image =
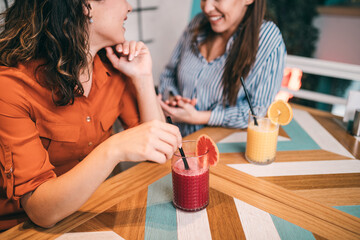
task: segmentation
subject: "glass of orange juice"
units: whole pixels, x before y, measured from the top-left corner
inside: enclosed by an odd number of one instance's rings
[[[254,107],[254,114],[249,113],[248,127],[247,132],[247,139],[245,157],[250,163],[258,164],[263,165],[271,163],[275,160],[276,151],[278,134],[279,130],[279,125],[275,123],[266,117],[267,108],[263,107]],[[256,118],[258,125],[255,124],[254,118]]]

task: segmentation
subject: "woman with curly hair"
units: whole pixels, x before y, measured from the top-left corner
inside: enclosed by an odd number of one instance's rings
[[[243,128],[247,127],[249,108],[240,79],[243,78],[253,106],[269,106],[276,94],[280,90],[284,67],[286,49],[281,33],[273,22],[264,20],[266,0],[201,0],[201,6],[202,12],[193,19],[179,41],[170,60],[160,78],[160,86],[159,90],[165,101],[161,105],[166,114],[172,117],[174,121],[178,123],[183,136],[198,130],[207,125],[237,128]],[[174,100],[169,101],[169,92],[175,96]]]
[[[182,140],[178,128],[164,122],[164,117],[156,97],[152,75],[151,57],[148,49],[142,42],[126,41],[124,37],[125,28],[123,26],[131,7],[126,0],[15,0],[14,4],[6,11],[0,35],[0,198],[0,229],[7,229],[28,218],[41,227],[49,227],[77,210],[109,175],[117,164],[122,161],[140,161],[149,160],[162,163],[169,159]],[[112,126],[118,117],[126,130],[111,136]]]

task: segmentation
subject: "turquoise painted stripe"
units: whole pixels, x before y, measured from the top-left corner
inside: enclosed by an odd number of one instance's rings
[[[201,12],[200,4],[201,0],[193,0],[192,8],[190,18],[191,19],[199,13]]]
[[[277,151],[287,151],[310,150],[317,150],[321,149],[317,143],[308,135],[296,121],[294,118],[289,124],[283,127],[283,128],[290,138],[290,141],[279,141],[277,145]],[[219,149],[220,153],[241,152],[245,152],[246,146],[246,142],[240,142],[238,143],[218,143],[217,145]]]
[[[144,239],[159,239],[157,240],[177,239],[177,225],[176,210],[172,203],[172,183],[171,174],[166,176],[155,182],[148,187],[147,207],[146,214],[145,231],[145,235]]]
[[[283,128],[288,135],[290,137],[291,141],[285,142],[279,142],[281,143],[280,147],[281,147],[280,151],[287,151],[288,149],[293,150],[316,150],[321,149],[320,147],[307,133],[297,122],[294,118],[288,125],[287,125],[283,127]],[[300,144],[302,146],[296,146]]]
[[[335,206],[333,207],[339,210],[347,213],[356,217],[360,218],[360,205],[351,205],[347,206]]]
[[[224,153],[241,152],[245,152],[246,147],[246,143],[245,142],[241,142],[237,143],[233,142],[235,143],[217,143],[218,148],[220,153]]]
[[[315,240],[315,239],[312,233],[298,226],[280,218],[270,214],[280,237],[283,240],[297,239],[298,240]]]

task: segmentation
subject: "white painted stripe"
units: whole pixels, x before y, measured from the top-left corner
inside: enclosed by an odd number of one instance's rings
[[[234,200],[241,222],[245,235],[248,240],[280,240],[281,239],[269,213],[266,212],[251,205],[239,200],[234,198]]]
[[[294,118],[298,123],[307,133],[322,149],[338,154],[352,158],[354,158],[352,154],[343,147],[325,128],[321,126],[321,124],[314,119],[308,112],[301,110],[293,109],[294,114]]]
[[[241,164],[228,164],[228,166],[238,170],[257,177],[278,176],[306,175],[329,174],[354,173],[360,173],[360,160],[334,160],[330,161],[313,161],[291,162],[274,162],[268,165]]]
[[[177,209],[176,211],[177,215],[177,224],[178,240],[190,240],[195,239],[193,240],[204,239],[211,239],[211,235],[207,212],[206,209],[204,209],[198,212],[185,212]]]
[[[220,141],[217,143],[231,143],[242,142],[246,142],[247,136],[247,132],[236,132],[232,134],[231,134]],[[285,137],[279,136],[278,139],[278,141],[290,141],[290,139]]]

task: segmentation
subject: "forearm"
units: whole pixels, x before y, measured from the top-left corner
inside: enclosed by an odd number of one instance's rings
[[[22,198],[21,203],[27,214],[34,223],[44,227],[50,227],[56,223],[79,209],[88,199],[98,187],[108,176],[117,163],[110,159],[104,147],[98,147],[92,152],[81,162],[67,173],[57,178],[48,181],[42,184],[31,194],[27,194]]]
[[[158,102],[156,95],[152,76],[148,76],[141,80],[143,81],[136,81],[142,83],[135,86],[137,93],[137,100],[140,114],[140,118],[141,122],[145,122],[157,119],[158,120],[163,121],[165,120],[163,112]]]
[[[212,112],[209,120],[208,123],[209,126],[218,126],[234,128],[243,128],[247,127],[249,108],[247,102],[242,102],[234,106],[224,108],[223,106],[217,106]]]
[[[196,125],[204,125],[208,124],[209,118],[210,120],[211,112],[212,111],[197,111],[196,116],[192,118],[190,123]]]

